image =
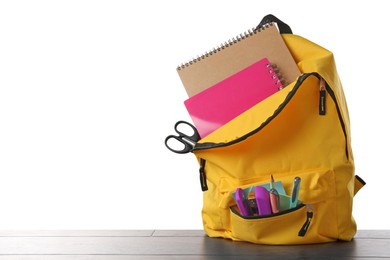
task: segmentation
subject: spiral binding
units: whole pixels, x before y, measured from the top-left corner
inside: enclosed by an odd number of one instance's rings
[[[253,28],[246,31],[234,37],[214,48],[208,51],[203,54],[197,56],[191,60],[187,62],[185,62],[177,66],[177,70],[181,70],[192,65],[193,64],[199,62],[204,59],[212,55],[217,53],[222,50],[229,47],[258,33],[260,33],[267,28],[271,26],[274,26],[274,23],[268,23],[259,28]]]
[[[276,65],[274,64],[266,64],[266,68],[268,69],[268,73],[269,72],[271,77],[274,81],[275,86],[280,90],[282,90],[284,87],[284,80],[279,72],[279,71]]]

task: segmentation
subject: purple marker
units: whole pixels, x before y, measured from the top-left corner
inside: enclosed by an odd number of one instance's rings
[[[250,207],[249,206],[248,201],[242,189],[241,188],[237,188],[236,190],[235,197],[237,205],[240,211],[242,216],[248,216],[252,215],[252,212]]]
[[[258,215],[260,216],[264,215],[268,215],[272,214],[271,206],[270,201],[270,195],[267,189],[262,186],[256,186],[254,190],[254,192],[258,209]]]

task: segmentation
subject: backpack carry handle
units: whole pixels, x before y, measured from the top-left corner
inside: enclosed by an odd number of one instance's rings
[[[277,23],[279,30],[281,34],[292,34],[292,31],[290,27],[285,23],[273,15],[271,14],[264,16],[260,23],[256,28],[257,29],[263,26],[268,23],[274,22]]]

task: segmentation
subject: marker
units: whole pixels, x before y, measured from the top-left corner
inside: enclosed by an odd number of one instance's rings
[[[258,215],[260,216],[265,215],[269,215],[273,212],[271,210],[270,199],[270,195],[267,189],[262,186],[256,186],[254,190],[255,197],[258,210]]]
[[[299,191],[300,187],[301,178],[299,177],[295,177],[294,180],[292,192],[290,203],[290,208],[293,208],[297,206],[298,198]]]
[[[236,202],[242,216],[248,216],[252,215],[252,212],[247,199],[242,189],[237,187],[235,195]]]
[[[272,175],[271,174],[270,191],[270,201],[272,213],[274,213],[274,214],[279,212],[280,204],[280,200],[279,195],[277,191],[274,187],[274,179]]]

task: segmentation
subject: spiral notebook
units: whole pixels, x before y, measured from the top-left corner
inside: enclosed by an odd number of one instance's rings
[[[281,77],[277,74],[267,58],[264,58],[233,75],[227,78],[197,94],[187,99],[184,103],[189,114],[199,133],[202,138],[206,136],[228,122],[267,97],[273,94],[283,87]]]
[[[177,67],[177,71],[189,97],[198,93],[262,59],[267,57],[272,64],[277,64],[279,71],[283,75],[286,85],[294,81],[300,74],[298,67],[278,30],[276,24],[271,23],[256,29],[252,29],[232,39],[218,47],[196,58]]]

